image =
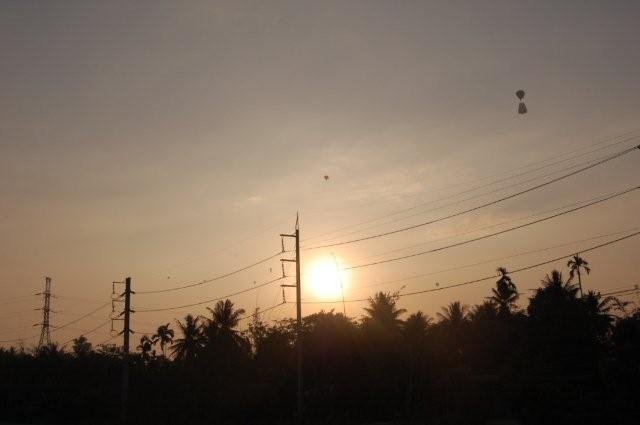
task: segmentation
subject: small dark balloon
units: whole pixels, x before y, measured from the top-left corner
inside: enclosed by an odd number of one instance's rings
[[[326,181],[330,178],[329,177],[328,175],[324,175],[325,182]]]
[[[527,108],[524,102],[519,103],[518,112],[520,114],[526,114],[527,112]]]
[[[518,99],[522,100],[524,98],[525,94],[524,90],[518,90],[516,93],[516,97],[517,95]]]

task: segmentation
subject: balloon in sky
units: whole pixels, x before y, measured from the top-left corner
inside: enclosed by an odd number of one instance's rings
[[[329,177],[328,175],[324,175],[325,182],[326,181],[330,178]]]
[[[525,95],[525,91],[523,90],[518,90],[516,93],[517,98],[520,100],[518,108],[518,113],[521,114],[526,114],[527,112],[527,108],[523,100],[523,99]]]

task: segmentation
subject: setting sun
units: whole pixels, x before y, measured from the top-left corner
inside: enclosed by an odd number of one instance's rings
[[[327,300],[337,300],[341,297],[343,288],[345,284],[345,273],[339,271],[337,261],[330,257],[326,257],[317,260],[311,264],[308,270],[308,278],[306,284],[310,294],[315,297]]]

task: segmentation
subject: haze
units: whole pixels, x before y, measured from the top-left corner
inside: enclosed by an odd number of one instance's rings
[[[639,3],[634,1],[348,2],[190,2],[188,6],[170,2],[52,2],[8,1],[0,9],[0,279],[2,319],[0,339],[23,338],[26,345],[37,341],[40,297],[13,299],[42,291],[44,275],[53,277],[53,325],[64,323],[110,300],[111,282],[131,275],[134,290],[165,288],[214,277],[279,251],[280,233],[291,233],[299,211],[302,240],[464,190],[480,179],[544,160],[607,140],[620,144],[568,163],[566,167],[638,144],[640,109]],[[606,238],[410,280],[404,278],[638,227],[639,194],[633,193],[558,219],[439,253],[349,272],[345,277],[345,299],[364,299],[376,290],[416,291],[489,275],[500,265],[515,268],[576,251]],[[640,153],[633,153],[543,189],[452,220],[368,242],[302,253],[303,271],[335,253],[340,265],[358,264],[373,255],[559,207],[637,185]],[[133,297],[133,310],[185,304],[228,294],[277,277],[281,272],[278,258],[244,273],[187,291]],[[640,243],[637,238],[585,255],[593,270],[584,287],[605,291],[637,282],[637,255]],[[472,304],[487,296],[491,282],[401,299],[401,306],[430,313],[454,299]],[[204,307],[134,315],[131,327],[140,334],[188,313],[205,312]],[[283,299],[277,284],[233,298],[235,303],[249,311],[274,305]],[[418,223],[516,190],[510,188],[466,203],[421,215],[361,232],[360,236]],[[106,309],[51,336],[61,343],[108,319]],[[550,268],[565,268],[565,261],[512,276],[522,292],[535,287]],[[528,114],[518,115],[515,90],[525,89]],[[323,309],[342,310],[342,304],[306,304],[303,314]],[[267,319],[293,316],[293,304],[267,313]],[[363,303],[347,303],[347,314],[359,318]],[[109,337],[108,326],[90,336],[95,343]],[[303,290],[305,300],[321,300],[320,294]],[[330,235],[345,240],[352,227]],[[564,169],[560,165],[528,177]],[[387,285],[369,286],[387,280],[400,280]],[[483,191],[514,183],[510,180]]]

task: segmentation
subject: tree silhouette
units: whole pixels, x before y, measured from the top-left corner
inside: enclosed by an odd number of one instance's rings
[[[583,293],[581,279],[581,270],[584,270],[589,275],[590,271],[589,263],[577,254],[575,254],[567,263],[567,267],[569,267],[570,271],[568,282],[571,282],[575,275],[579,276],[578,277],[578,285],[580,297],[583,297]]]
[[[441,312],[437,313],[437,314],[440,319],[441,323],[454,327],[459,327],[467,321],[468,306],[464,305],[459,301],[451,302],[447,307],[441,307]]]
[[[467,316],[470,321],[475,322],[486,321],[490,321],[495,320],[501,317],[500,310],[500,305],[495,302],[491,299],[491,300],[486,301],[482,304],[478,305],[471,309]]]
[[[177,320],[176,321],[178,328],[182,335],[182,338],[175,339],[171,348],[171,352],[175,359],[189,362],[194,360],[202,347],[203,342],[202,327],[199,317],[195,317],[190,314],[184,317],[184,323]]]
[[[603,297],[600,293],[590,290],[582,299],[588,317],[599,339],[602,341],[606,335],[611,330],[611,326],[614,321],[614,317],[612,310],[622,304],[619,300],[612,296]]]
[[[424,338],[430,325],[431,325],[432,320],[429,316],[424,314],[420,311],[412,314],[407,318],[403,324],[403,332],[407,340],[412,341],[420,340]]]
[[[89,355],[92,351],[92,344],[88,341],[86,337],[82,335],[78,336],[80,337],[74,339],[72,349],[73,352],[76,357],[83,357]]]
[[[443,308],[435,324],[421,311],[405,315],[397,293],[377,293],[367,301],[360,322],[341,313],[322,311],[303,317],[302,339],[305,417],[311,423],[491,423],[496,417],[517,419],[516,423],[554,424],[559,423],[637,423],[640,344],[640,312],[623,311],[624,302],[590,290],[580,297],[578,283],[565,281],[560,271],[550,271],[520,311],[515,310],[511,283],[505,269],[498,269],[499,279],[480,304],[467,307],[458,301]],[[176,423],[292,423],[295,416],[290,397],[296,392],[296,320],[287,319],[266,323],[256,313],[245,334],[239,327],[242,311],[226,300],[211,306],[209,319],[190,314],[174,321],[175,339],[167,344],[167,357],[155,362],[154,338],[159,345],[162,333],[170,334],[169,324],[163,325],[157,335],[140,337],[140,353],[130,367],[131,388],[129,410],[131,423],[165,425]],[[0,348],[0,423],[116,423],[113,406],[119,404],[123,350],[115,344],[100,345],[91,353],[88,339],[80,335],[66,352],[53,344],[42,349]]]
[[[218,301],[213,309],[207,307],[212,316],[208,321],[207,327],[213,329],[217,333],[235,333],[235,329],[239,322],[240,317],[245,313],[245,309],[234,309],[234,303],[228,299],[222,301]]]
[[[244,351],[251,350],[248,341],[240,335],[236,328],[238,326],[241,316],[245,313],[245,309],[235,309],[233,302],[228,299],[218,301],[213,309],[207,308],[211,314],[211,318],[209,318],[203,328],[203,333],[205,341],[205,347],[209,358],[215,355],[222,356],[227,358],[227,367],[230,367],[231,356],[240,355],[239,350]]]
[[[499,279],[496,283],[496,287],[491,290],[493,294],[489,299],[495,302],[498,307],[498,313],[501,318],[507,318],[511,316],[514,307],[519,297],[519,295],[516,287],[508,273],[507,269],[503,267],[499,267],[497,271],[499,275]]]
[[[168,323],[158,327],[156,333],[152,337],[153,343],[159,343],[162,351],[162,356],[165,357],[165,346],[169,344],[173,341],[174,334],[173,330],[169,328],[170,323]]]
[[[140,342],[137,348],[141,353],[142,357],[145,362],[150,360],[152,356],[150,354],[154,345],[154,341],[147,335],[143,335],[140,339]]]
[[[365,326],[372,326],[389,331],[395,331],[399,330],[403,322],[399,317],[405,313],[407,309],[401,309],[397,308],[398,293],[390,293],[378,292],[368,300],[369,306],[364,308],[367,315],[363,318]]]

